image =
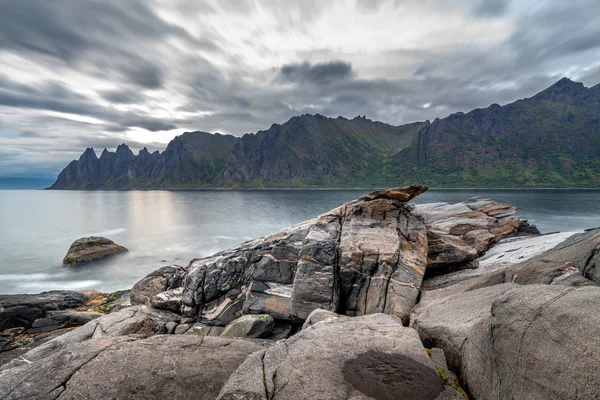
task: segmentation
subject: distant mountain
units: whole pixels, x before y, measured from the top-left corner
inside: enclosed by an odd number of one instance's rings
[[[415,182],[442,187],[600,187],[600,85],[590,88],[565,78],[533,97],[502,106],[496,104],[464,114],[458,113],[430,122],[394,126],[360,117],[349,120],[343,117],[333,118],[307,114],[293,118],[281,125],[274,124],[270,129],[239,137],[201,132],[186,133],[172,140],[165,151],[150,153],[144,148],[136,157],[126,145],[120,145],[115,153],[105,150],[98,159],[93,149],[87,149],[78,161],[72,161],[60,174],[51,189],[140,188],[263,187],[373,187],[394,186]]]
[[[466,114],[457,113],[443,119],[437,119],[420,130],[413,143],[394,156],[394,161],[380,174],[385,177],[396,175],[425,184],[448,187],[600,187],[600,85],[588,89],[582,84],[563,78],[551,87],[532,97],[503,106],[494,104],[484,109],[477,109]]]
[[[367,185],[373,174],[377,173],[385,161],[390,161],[392,156],[410,144],[424,123],[415,123],[397,127],[361,117],[350,120],[340,117],[335,119],[322,116],[305,114],[291,119],[282,125],[275,124],[267,130],[237,138],[233,136],[198,132],[185,133],[171,141],[164,152],[149,153],[145,148],[136,156],[125,144],[119,145],[115,153],[105,150],[98,159],[93,149],[88,148],[79,159],[71,162],[60,174],[50,189],[149,188],[255,187],[303,187]]]

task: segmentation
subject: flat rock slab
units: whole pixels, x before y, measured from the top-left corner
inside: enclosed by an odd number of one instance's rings
[[[108,257],[129,251],[125,247],[121,246],[106,238],[92,236],[94,237],[85,237],[74,241],[63,260],[63,265],[71,265],[90,262]]]
[[[507,399],[591,399],[600,398],[600,375],[596,372],[600,358],[600,338],[597,333],[600,320],[598,309],[600,302],[600,288],[595,286],[585,287],[569,287],[554,285],[519,285],[508,283],[459,294],[431,304],[416,314],[414,325],[425,344],[443,348],[450,367],[459,374],[471,396],[478,399],[500,400]]]
[[[46,358],[16,367],[0,369],[0,399],[89,399],[214,399],[229,376],[246,358],[249,354],[263,348],[265,343],[260,341],[183,335],[164,335],[143,339],[122,337],[94,340],[69,346]]]

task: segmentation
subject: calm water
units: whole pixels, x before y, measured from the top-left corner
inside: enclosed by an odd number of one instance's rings
[[[285,227],[308,219],[368,192],[363,190],[207,191],[7,191],[0,191],[0,293],[33,293],[54,289],[92,289],[107,291],[129,288],[143,276],[161,266],[173,264],[186,265],[190,259],[208,255],[249,239],[273,233]],[[417,202],[459,202],[477,194],[517,205],[520,216],[536,224],[543,232],[558,231],[573,231],[600,226],[600,190],[432,190],[416,198]],[[130,249],[130,253],[90,265],[66,268],[60,264],[73,239],[90,235],[105,236]]]

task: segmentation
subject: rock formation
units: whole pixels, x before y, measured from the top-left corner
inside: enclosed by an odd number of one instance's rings
[[[130,292],[132,306],[115,308],[106,315],[87,321],[83,309],[91,310],[91,293],[55,292],[40,295],[0,297],[0,319],[5,335],[16,329],[50,330],[70,320],[85,324],[62,335],[60,329],[26,353],[7,358],[0,370],[0,398],[71,399],[86,397],[116,398],[295,399],[500,399],[600,398],[600,379],[596,371],[600,346],[596,331],[600,298],[600,230],[542,235],[515,215],[515,207],[476,197],[461,203],[412,205],[407,202],[427,189],[423,185],[373,192],[305,222],[205,258],[192,260],[187,267],[173,266],[161,268],[139,281]]]
[[[63,260],[63,265],[73,265],[81,263],[85,263],[98,260],[128,251],[125,247],[121,246],[106,238],[93,236],[81,238],[73,242]]]

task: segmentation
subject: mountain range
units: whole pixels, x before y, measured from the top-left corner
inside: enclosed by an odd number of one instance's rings
[[[103,151],[99,158],[91,147],[65,168],[50,189],[96,189],[252,187],[392,187],[416,182],[435,187],[600,187],[600,85],[589,88],[580,83],[565,78],[532,97],[502,106],[496,104],[466,113],[459,112],[445,118],[396,126],[371,120],[360,116],[350,120],[342,117],[330,118],[318,114],[293,117],[282,125],[274,124],[267,130],[239,137],[201,132],[187,132],[173,139],[164,151],[151,153],[144,147],[136,156],[125,143],[118,146],[116,152]]]

